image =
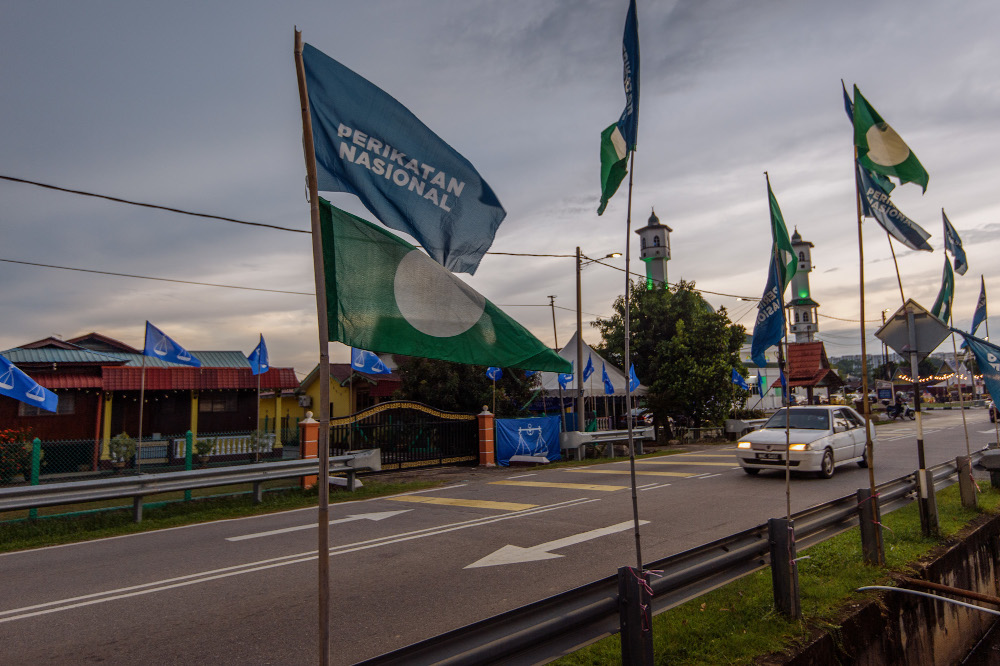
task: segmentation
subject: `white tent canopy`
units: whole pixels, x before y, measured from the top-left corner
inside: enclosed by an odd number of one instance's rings
[[[585,397],[605,396],[601,372],[603,364],[615,390],[614,396],[626,396],[627,377],[620,369],[609,363],[583,341],[583,367],[586,368],[588,358],[592,359],[594,371],[583,385]],[[582,374],[576,366],[578,337],[575,332],[573,338],[557,353],[563,358],[574,364],[573,380],[567,384],[563,392],[566,397],[574,395],[577,388],[577,380]],[[559,396],[558,374],[550,372],[541,372],[541,385],[546,394],[550,396]],[[631,394],[641,396],[648,394],[648,388],[641,383]]]

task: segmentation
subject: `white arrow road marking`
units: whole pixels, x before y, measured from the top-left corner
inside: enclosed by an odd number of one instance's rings
[[[626,521],[618,524],[573,535],[531,547],[525,548],[512,545],[507,545],[479,560],[463,568],[464,569],[543,560],[563,557],[563,555],[555,554],[548,551],[559,549],[630,529],[634,526],[634,521]],[[649,521],[639,521],[640,525],[649,523]]]
[[[400,510],[384,512],[352,515],[342,518],[329,521],[330,525],[352,522],[360,520],[380,521],[412,510]],[[262,532],[247,534],[225,539],[232,542],[281,534],[302,530],[316,528],[317,523],[303,525]]]

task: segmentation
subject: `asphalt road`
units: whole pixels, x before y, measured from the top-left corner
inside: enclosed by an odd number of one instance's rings
[[[290,664],[315,662],[317,602],[316,510],[301,510],[0,555],[0,662],[13,664],[122,663]],[[406,495],[331,506],[332,660],[339,665],[352,663],[614,573],[618,566],[636,563],[627,460],[588,468],[461,470],[448,486]],[[636,463],[643,557],[648,562],[785,515],[784,471],[747,476],[737,467],[732,444],[693,448],[684,454]],[[879,426],[875,465],[877,482],[898,478],[917,468],[914,422]],[[868,487],[868,472],[852,464],[839,468],[831,480],[792,476],[792,512]],[[967,451],[960,411],[930,411],[924,421],[928,465],[952,460]],[[997,438],[984,408],[966,412],[972,451]]]

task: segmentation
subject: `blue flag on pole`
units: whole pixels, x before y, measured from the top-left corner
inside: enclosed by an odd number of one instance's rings
[[[265,373],[270,369],[267,347],[261,333],[258,346],[251,353],[248,358],[251,368],[252,375],[257,375]]]
[[[592,361],[592,355],[588,355],[588,360],[583,373],[583,381],[587,381],[590,377],[595,371]]]
[[[526,370],[525,373],[525,379],[530,378],[535,375],[539,371]]]
[[[967,272],[968,266],[966,255],[962,246],[962,242],[956,231],[945,214],[944,209],[942,209],[942,214],[944,227],[945,243],[945,250],[953,255],[954,261],[954,271],[962,276]]]
[[[751,360],[759,367],[764,367],[766,363],[764,352],[769,348],[780,343],[784,333],[785,324],[782,294],[777,281],[778,269],[776,263],[775,253],[772,252],[768,278],[762,298],[758,306],[758,314],[754,326],[751,344]]]
[[[629,374],[629,390],[633,392],[637,389],[640,383],[635,373],[634,365],[630,365]]]
[[[383,374],[391,374],[391,371],[376,354],[370,351],[358,349],[351,347],[351,367],[356,371],[374,375]]]
[[[757,381],[759,393],[762,398],[766,393],[766,387],[764,374],[762,372],[757,375]]]
[[[732,383],[736,384],[740,388],[744,390],[749,391],[749,387],[747,383],[740,373],[738,372],[736,368],[732,368],[731,373],[731,377]]]
[[[787,379],[783,371],[784,370],[779,370],[779,377],[783,395],[787,402],[787,393],[788,389],[787,384]]]
[[[604,391],[606,395],[613,395],[615,391],[614,387],[607,373],[605,365],[602,362],[602,379],[604,387]]]
[[[497,381],[501,379],[503,375],[502,369],[498,367],[491,367],[493,366],[487,368],[486,375],[488,378],[494,381]]]
[[[639,102],[639,88],[640,72],[639,45],[637,27],[637,12],[635,0],[630,0],[625,25],[623,39],[623,80],[626,99],[626,104],[618,123],[618,128],[625,143],[627,150],[635,150],[637,145],[637,133]]]
[[[970,333],[974,335],[979,327],[987,318],[987,299],[985,289],[985,284],[983,276],[981,274],[981,290],[974,314]]]
[[[568,373],[560,373],[558,376],[558,382],[561,388],[565,390],[568,386],[573,380],[573,372]],[[571,367],[572,369],[573,362],[571,362]]]
[[[144,348],[143,354],[168,362],[197,367],[201,367],[201,362],[190,353],[156,327],[147,321]]]
[[[311,114],[319,190],[354,193],[371,213],[386,226],[414,236],[430,257],[451,271],[474,274],[506,213],[494,192],[470,163],[389,94],[307,43],[302,53]]]
[[[1000,347],[977,337],[956,329],[951,329],[956,333],[960,333],[968,347],[973,353],[987,389],[993,401],[1000,401]]]
[[[890,199],[888,192],[881,183],[872,178],[872,173],[856,164],[859,175],[859,181],[862,192],[862,212],[865,217],[874,218],[887,232],[907,247],[914,250],[934,251],[927,240],[931,235],[896,208]]]
[[[57,412],[58,400],[56,394],[41,386],[4,357],[0,355],[0,395],[7,396],[24,403],[38,408],[53,412]]]

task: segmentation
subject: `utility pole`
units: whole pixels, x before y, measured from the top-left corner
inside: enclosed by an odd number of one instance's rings
[[[556,297],[555,295],[549,295],[553,324],[554,344],[556,352],[558,352],[559,348],[558,342],[554,302]],[[563,433],[566,431],[565,409],[562,384],[557,381],[560,404],[560,413]]]

